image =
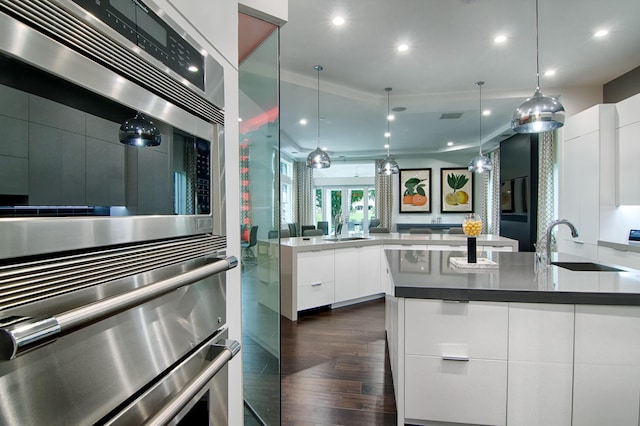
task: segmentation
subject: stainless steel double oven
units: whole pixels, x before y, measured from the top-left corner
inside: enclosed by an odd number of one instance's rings
[[[224,193],[223,68],[159,10],[141,0],[0,0],[0,425],[169,424],[227,424],[227,362],[240,350],[239,343],[227,339],[225,271],[236,266],[237,260],[226,251]],[[142,112],[161,133],[161,144],[153,147],[128,146],[119,142],[120,124]]]

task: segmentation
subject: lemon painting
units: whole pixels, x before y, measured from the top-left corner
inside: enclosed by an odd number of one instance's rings
[[[472,193],[473,177],[472,173],[465,169],[442,169],[442,212],[454,212],[459,213],[472,211]]]

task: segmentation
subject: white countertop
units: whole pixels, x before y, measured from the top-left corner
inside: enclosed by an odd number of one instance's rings
[[[295,251],[305,251],[340,248],[354,247],[368,245],[392,244],[407,245],[435,245],[458,246],[466,246],[467,242],[467,237],[462,234],[407,234],[403,233],[371,234],[366,233],[364,234],[339,237],[339,241],[331,241],[336,239],[331,235],[308,237],[282,238],[280,242],[283,247],[291,248]],[[492,235],[483,235],[477,236],[477,246],[508,246],[512,247],[514,251],[518,251],[518,241],[513,239]],[[278,240],[270,240],[276,242]]]

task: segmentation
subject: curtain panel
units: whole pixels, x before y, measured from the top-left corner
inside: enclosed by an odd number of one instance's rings
[[[380,219],[380,223],[379,227],[387,228],[391,231],[392,223],[393,193],[393,175],[384,175],[376,173],[375,178],[376,210],[375,208],[376,218]],[[375,166],[377,171],[380,168],[384,160],[376,160]]]
[[[293,183],[295,190],[295,194],[293,202],[293,216],[295,221],[299,226],[315,224],[314,216],[315,200],[313,193],[312,181],[313,173],[313,169],[307,167],[305,162],[294,162],[294,170]]]

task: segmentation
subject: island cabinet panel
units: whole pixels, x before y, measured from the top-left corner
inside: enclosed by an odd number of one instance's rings
[[[497,425],[506,423],[507,382],[508,305],[503,303],[483,302],[464,303],[435,300],[407,299],[405,303],[405,418],[410,419],[423,419],[431,421]]]
[[[335,250],[335,301],[342,301],[352,299],[359,297],[359,283],[360,265],[360,250],[354,246],[350,248],[338,249]]]
[[[335,301],[336,303],[382,293],[380,272],[381,246],[360,246],[335,250]]]
[[[508,305],[504,303],[486,302],[475,302],[463,303],[438,300],[408,299],[406,303],[406,326],[406,353],[409,354],[486,359],[507,360],[508,312]]]
[[[621,425],[636,425],[640,423],[640,306],[603,306],[577,305],[575,319],[575,349],[573,415],[573,424],[577,426],[610,424]]]
[[[305,252],[297,254],[297,311],[330,304],[334,302],[334,250],[321,250],[317,251]]]
[[[572,386],[573,378],[574,305],[555,305],[516,303],[509,303],[508,396],[507,424],[511,426],[540,425],[571,425]]]
[[[427,419],[433,422],[445,422],[480,425],[504,425],[507,399],[507,368],[506,361],[472,359],[465,361],[446,360],[439,357],[423,356],[405,356],[406,382],[405,418],[411,423],[411,419]]]

